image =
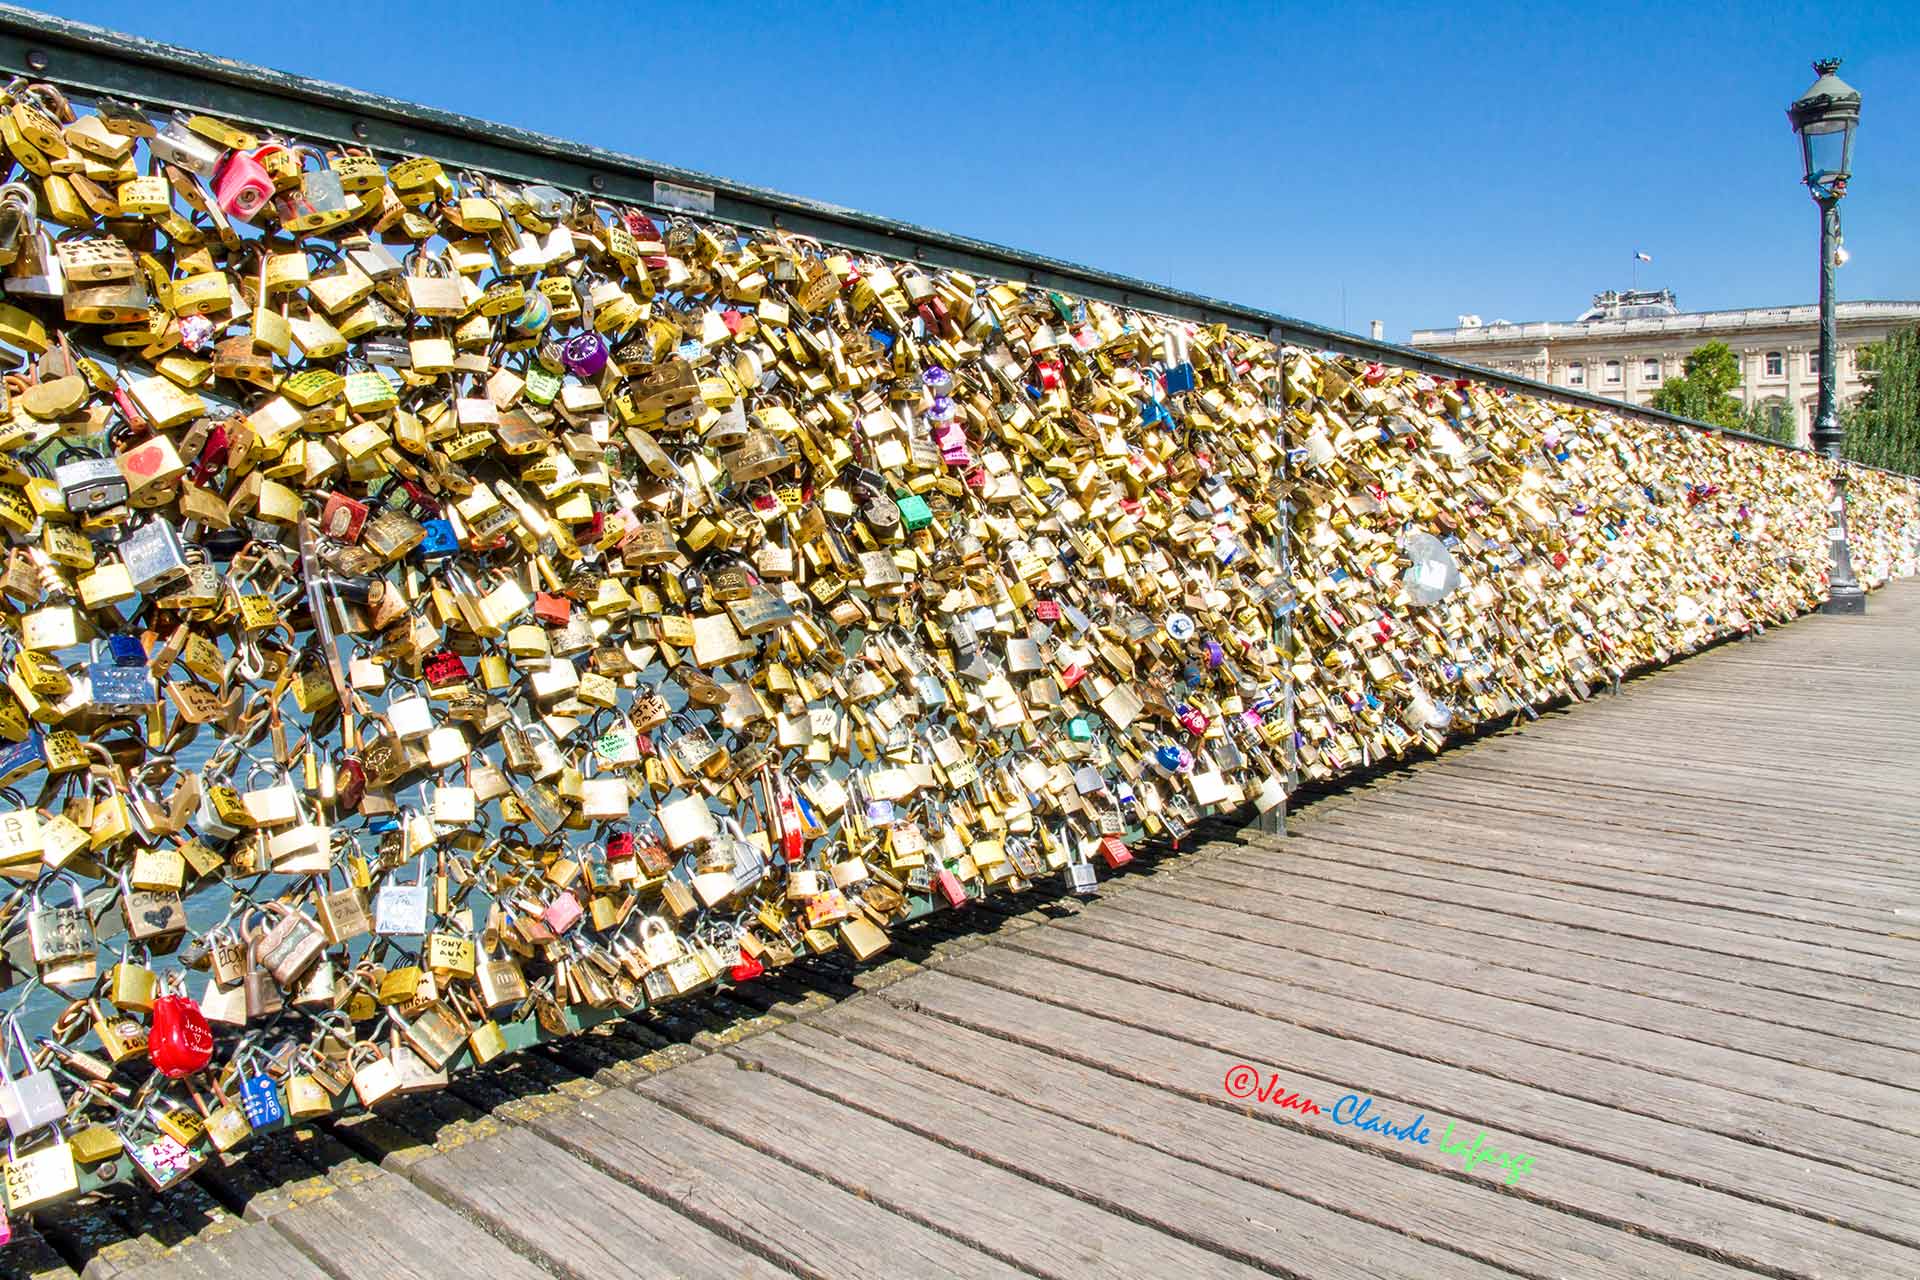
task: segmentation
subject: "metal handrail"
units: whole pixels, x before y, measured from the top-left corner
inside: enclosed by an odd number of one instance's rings
[[[1200,294],[492,122],[224,58],[0,3],[0,71],[46,80],[87,93],[114,95],[147,105],[202,111],[259,127],[404,156],[429,156],[450,167],[543,183],[655,209],[694,211],[734,225],[782,230],[841,247],[1052,288],[1202,323],[1220,323],[1286,344],[1384,362],[1437,377],[1464,378],[1526,394],[1803,453],[1805,447],[1522,377]]]

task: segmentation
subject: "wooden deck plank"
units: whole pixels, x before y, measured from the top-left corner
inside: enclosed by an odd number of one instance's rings
[[[1920,906],[1920,894],[1892,903],[1872,928],[1807,918],[1807,913],[1776,907],[1764,914],[1733,903],[1709,904],[1681,894],[1662,892],[1644,881],[1636,886],[1592,886],[1549,874],[1550,869],[1517,861],[1506,867],[1483,867],[1469,860],[1479,839],[1471,834],[1430,830],[1425,837],[1356,824],[1304,829],[1281,845],[1254,840],[1228,857],[1262,870],[1276,866],[1276,858],[1311,860],[1326,864],[1319,869],[1361,867],[1453,889],[1457,885],[1508,893],[1520,901],[1534,897],[1651,918],[1663,924],[1683,924],[1805,945],[1814,955],[1842,958],[1920,980],[1920,938],[1901,938],[1892,932],[1899,924],[1893,905]]]
[[[1402,1051],[1353,1037],[1353,1030],[1330,1034],[1140,982],[1112,977],[998,946],[969,953],[944,968],[941,977],[963,975],[1003,993],[1042,992],[1047,1003],[1095,1010],[1110,1021],[1157,1030],[1194,1047],[1232,1056],[1188,1082],[1204,1089],[1236,1061],[1312,1077],[1335,1098],[1353,1089],[1509,1135],[1640,1164],[1655,1173],[1794,1209],[1816,1204],[1822,1217],[1864,1228],[1876,1222],[1900,1238],[1920,1245],[1920,1197],[1903,1185],[1830,1162],[1814,1166],[1801,1151],[1777,1151],[1672,1118],[1647,1116],[1532,1084],[1521,1083],[1432,1058],[1430,1041]],[[1802,1129],[1785,1136],[1806,1147],[1809,1131]],[[1819,1174],[1810,1190],[1809,1169]],[[1583,1077],[1573,1083],[1596,1088]]]
[[[1315,828],[1277,850],[1251,845],[1248,853],[1280,853],[1290,857],[1315,858],[1343,867],[1361,865],[1403,876],[1499,890],[1650,917],[1664,923],[1685,923],[1807,945],[1866,958],[1862,963],[1886,960],[1912,974],[1920,969],[1920,939],[1897,936],[1902,922],[1896,908],[1920,906],[1920,892],[1884,898],[1882,907],[1841,920],[1817,908],[1796,908],[1779,902],[1705,901],[1699,891],[1687,894],[1643,877],[1638,884],[1592,884],[1586,876],[1559,874],[1553,864],[1516,862],[1504,867],[1485,866],[1473,850],[1479,839],[1470,833],[1447,831],[1442,839],[1357,823]]]
[[[1748,1000],[1769,1001],[1790,1012],[1789,1022],[1904,1049],[1920,1048],[1920,1009],[1901,1004],[1863,1005],[1860,989],[1837,980],[1809,982],[1803,972],[1729,961],[1698,949],[1660,944],[1636,945],[1607,934],[1518,916],[1500,918],[1494,931],[1481,916],[1419,898],[1378,892],[1351,893],[1342,882],[1288,870],[1282,879],[1265,875],[1260,884],[1248,884],[1243,875],[1203,863],[1164,883],[1167,894],[1213,905],[1224,903],[1282,920],[1299,915],[1336,922],[1343,928],[1370,920],[1373,932],[1467,952],[1523,951],[1544,965],[1561,964],[1577,978],[1599,980],[1618,972],[1637,984],[1649,981],[1645,969],[1683,983],[1704,984],[1735,1012],[1745,1012]]]
[[[1742,1265],[1810,1276],[1910,1276],[1920,1264],[1920,1205],[1862,1198],[1885,1195],[1887,1184],[1846,1173],[1809,1181],[1803,1163],[1756,1169],[1749,1147],[1600,1108],[1486,1082],[1467,1073],[1361,1049],[1346,1055],[1305,1035],[1277,1037],[1262,1027],[1250,1038],[1227,1028],[1247,1015],[1209,1009],[1194,1017],[1180,998],[1166,998],[1153,1028],[1123,1019],[1150,1016],[1144,1008],[1104,1008],[1099,1016],[941,972],[887,989],[883,1000],[1075,1062],[1100,1075],[1128,1079],[1214,1105],[1227,1105],[1223,1084],[1228,1070],[1241,1064],[1280,1074],[1287,1085],[1322,1104],[1358,1088],[1401,1117],[1440,1116],[1488,1130],[1504,1148],[1534,1155],[1533,1168],[1508,1192]],[[1407,1162],[1421,1172],[1490,1183],[1484,1168],[1463,1175],[1457,1160],[1345,1126],[1340,1138]],[[1677,1157],[1705,1170],[1716,1164],[1733,1191],[1667,1175],[1628,1161]],[[1293,1125],[1291,1114],[1252,1109],[1278,1124]],[[1423,1195],[1424,1183],[1403,1180],[1401,1196]]]
[[[1823,856],[1811,859],[1805,846],[1773,849],[1747,838],[1727,848],[1696,833],[1601,830],[1575,814],[1561,814],[1549,825],[1536,816],[1490,806],[1435,802],[1429,798],[1382,790],[1371,793],[1366,806],[1308,811],[1316,830],[1352,826],[1416,834],[1439,827],[1451,837],[1472,836],[1483,856],[1510,860],[1509,865],[1532,865],[1540,858],[1603,875],[1703,881],[1764,904],[1778,897],[1799,897],[1841,913],[1877,910],[1886,892],[1912,889],[1915,876],[1894,863],[1858,861],[1847,865]]]
[[[1098,943],[1084,961],[1098,968],[1103,958],[1122,956],[1107,947],[1119,945],[1156,955],[1224,969],[1218,991],[1231,999],[1275,993],[1274,1009],[1329,1018],[1347,1001],[1365,1006],[1359,1021],[1374,1028],[1374,1009],[1443,1020],[1472,1033],[1459,1047],[1465,1055],[1493,1047],[1486,1035],[1516,1038],[1531,1046],[1568,1052],[1708,1086],[1701,1096],[1740,1109],[1739,1094],[1758,1100],[1766,1111],[1753,1122],[1761,1129],[1777,1104],[1811,1114],[1790,1116],[1794,1123],[1821,1123],[1812,1117],[1823,1114],[1851,1124],[1860,1115],[1914,1139],[1910,1152],[1920,1165],[1920,1092],[1887,1081],[1821,1071],[1688,1037],[1603,1021],[1582,1010],[1570,1011],[1370,966],[1227,935],[1221,918],[1202,926],[1138,916],[1118,918],[1104,910],[1084,913],[1037,938],[1014,940],[1048,955],[1070,955],[1076,935]],[[1658,1109],[1663,1103],[1651,1094],[1644,1104]],[[1187,971],[1202,982],[1210,975]]]
[[[1920,1002],[1910,997],[1907,988],[1873,983],[1824,969],[1788,963],[1775,949],[1776,964],[1717,950],[1686,929],[1665,930],[1627,916],[1615,920],[1584,913],[1581,909],[1561,910],[1544,898],[1518,904],[1503,897],[1466,890],[1459,898],[1442,900],[1414,891],[1396,878],[1361,867],[1340,867],[1321,874],[1303,867],[1286,867],[1284,893],[1424,923],[1471,924],[1483,931],[1514,937],[1548,938],[1564,949],[1604,957],[1671,966],[1678,970],[1855,1006],[1900,1019],[1920,1016]],[[1245,869],[1209,863],[1193,868],[1193,875],[1234,887],[1277,889],[1279,869],[1251,884]]]
[[[1111,1213],[987,1163],[924,1140],[896,1126],[763,1073],[744,1070],[724,1059],[704,1059],[634,1086],[635,1090],[713,1128],[771,1152],[899,1213],[930,1224],[1027,1269],[1063,1276],[1137,1276],[1143,1274],[1258,1275],[1258,1269]]]
[[[1914,813],[1914,799],[1901,785],[1903,774],[1881,752],[1920,751],[1920,735],[1898,740],[1853,720],[1845,730],[1856,741],[1870,733],[1877,764],[1862,760],[1848,772],[1845,792],[1808,789],[1801,774],[1777,756],[1740,759],[1737,765],[1710,758],[1689,761],[1685,770],[1674,770],[1670,761],[1623,763],[1617,753],[1598,743],[1543,738],[1523,751],[1509,742],[1460,762],[1460,777],[1502,789],[1574,792],[1598,801],[1632,801],[1636,811],[1683,815],[1732,809],[1753,817],[1757,827],[1792,829],[1812,818],[1861,807],[1861,801],[1870,801],[1869,820],[1882,828]],[[1743,732],[1766,734],[1762,726],[1742,725]]]
[[[1837,726],[1844,738],[1825,737],[1803,717],[1794,717],[1790,730],[1793,752],[1689,737],[1683,754],[1649,750],[1649,737],[1663,734],[1661,717],[1689,718],[1689,708],[1650,700],[1635,719],[1608,736],[1596,736],[1592,710],[1563,713],[1522,730],[1491,735],[1447,755],[1446,773],[1502,799],[1536,802],[1540,795],[1577,791],[1602,801],[1637,801],[1627,811],[1599,815],[1608,820],[1655,825],[1728,807],[1750,815],[1761,832],[1795,829],[1836,812],[1859,810],[1877,849],[1882,836],[1913,810],[1914,800],[1902,790],[1901,754],[1918,749],[1910,736],[1895,736],[1855,718]],[[1394,782],[1415,777],[1430,792],[1437,778],[1431,757],[1408,763],[1387,778]],[[1832,783],[1817,786],[1798,769],[1801,750],[1818,751]],[[1765,743],[1783,732],[1773,726],[1741,719],[1738,733]]]
[[[481,1274],[491,1280],[552,1280],[549,1273],[403,1179],[388,1176],[347,1188],[284,1211],[270,1220],[272,1226],[335,1277],[381,1276],[395,1280],[460,1280]]]
[[[516,1128],[427,1158],[409,1167],[407,1177],[442,1201],[480,1222],[522,1254],[544,1259],[549,1266],[572,1276],[695,1277],[772,1277],[792,1274],[630,1186],[605,1174],[529,1130]]]
[[[1674,812],[1648,800],[1628,807],[1603,804],[1588,788],[1572,783],[1555,788],[1493,784],[1456,778],[1443,794],[1420,786],[1429,777],[1424,771],[1406,785],[1370,793],[1366,807],[1328,810],[1328,822],[1350,821],[1362,813],[1372,822],[1391,817],[1418,824],[1444,815],[1449,833],[1479,820],[1523,825],[1525,839],[1571,845],[1604,840],[1630,843],[1632,847],[1661,846],[1752,865],[1775,878],[1788,879],[1797,871],[1840,872],[1874,885],[1911,884],[1911,875],[1901,871],[1898,856],[1905,836],[1887,836],[1888,851],[1876,853],[1870,831],[1849,840],[1845,850],[1825,851],[1829,839],[1790,831],[1775,832],[1757,825],[1746,815],[1732,813],[1719,805],[1696,805]],[[1714,815],[1711,823],[1702,822],[1702,814]],[[1569,794],[1585,804],[1566,802]],[[1836,818],[1821,819],[1829,829]]]
[[[1840,855],[1848,862],[1884,867],[1897,858],[1911,820],[1897,810],[1883,816],[1874,802],[1813,801],[1811,811],[1748,804],[1703,794],[1663,801],[1657,794],[1637,799],[1633,788],[1615,788],[1578,813],[1579,820],[1615,829],[1695,836],[1707,845],[1734,848],[1751,847],[1785,853],[1828,846],[1836,820],[1847,819],[1855,823]],[[1578,787],[1585,795],[1590,788],[1578,781],[1544,785],[1537,779],[1473,776],[1449,757],[1445,792],[1457,798],[1470,792],[1477,804],[1537,814],[1550,800]],[[1430,796],[1436,803],[1444,803],[1439,776],[1425,769],[1412,773],[1417,780],[1405,788],[1408,798]],[[1739,818],[1738,825],[1714,827],[1701,821],[1704,813]],[[1477,744],[1461,752],[1468,756],[1485,744]]]
[[[1471,954],[1310,923],[1298,916],[1283,919],[1241,911],[1234,925],[1235,936],[1252,944],[1292,950],[1325,960],[1350,963],[1363,970],[1416,978],[1566,1012],[1582,1013],[1627,1027],[1676,1035],[1808,1067],[1874,1081],[1898,1083],[1913,1069],[1912,1053],[1755,1016],[1752,988],[1745,999],[1724,999],[1739,1010],[1731,1013],[1673,993],[1643,993],[1632,990],[1635,977],[1590,967],[1576,980],[1553,973],[1550,948],[1533,947],[1520,954],[1487,945],[1478,937],[1460,941]],[[1168,892],[1148,894],[1134,892],[1106,895],[1102,913],[1063,923],[1069,929],[1100,923],[1094,932],[1114,939],[1135,920],[1182,926],[1208,941],[1220,936],[1220,910]]]
[[[1278,1123],[1254,1104],[1231,1108],[1093,1070],[1073,1061],[905,1009],[856,1000],[790,1037],[812,1039],[826,1054],[842,1055],[844,1044],[857,1044],[919,1069],[899,1079],[926,1094],[940,1092],[954,1104],[979,1107],[982,1093],[1003,1100],[1002,1112],[1018,1117],[1036,1112],[1074,1122],[1062,1144],[1077,1154],[1086,1128],[1112,1134],[1186,1161],[1353,1216],[1390,1218],[1392,1227],[1410,1236],[1531,1275],[1590,1274],[1598,1269],[1667,1276],[1677,1280],[1746,1274],[1729,1266],[1503,1192],[1501,1187],[1435,1174],[1411,1186],[1401,1165],[1382,1154],[1347,1145],[1323,1125]]]
[[[1879,912],[1887,893],[1908,890],[1911,880],[1891,872],[1869,880],[1857,870],[1842,872],[1824,861],[1810,864],[1804,850],[1769,863],[1749,846],[1734,854],[1719,853],[1694,838],[1637,836],[1632,840],[1602,837],[1572,821],[1558,821],[1545,828],[1534,817],[1457,805],[1440,815],[1448,832],[1473,834],[1486,854],[1545,864],[1571,873],[1637,877],[1686,890],[1740,886],[1740,900],[1765,905],[1782,903],[1815,905],[1837,913]],[[1313,830],[1327,829],[1320,824],[1360,820],[1392,829],[1431,830],[1437,821],[1433,806],[1425,802],[1399,803],[1391,792],[1380,792],[1365,809],[1312,810]]]
[[[1289,970],[1327,969],[1326,963],[1295,957],[1293,965],[1276,961],[1261,972],[1245,973],[1057,930],[1006,939],[1004,948],[1101,973],[1133,973],[1136,984],[1222,1003],[1291,1025],[1337,1035],[1482,1073],[1487,1078],[1522,1083],[1613,1108],[1617,1113],[1675,1117],[1678,1123],[1768,1146],[1784,1143],[1784,1135],[1817,1127],[1832,1153],[1821,1158],[1865,1174],[1920,1187],[1920,1138],[1887,1125],[1913,1122],[1918,1112],[1908,1104],[1856,1119],[1813,1110],[1790,1097],[1774,1101],[1608,1057],[1628,1036],[1593,1041],[1581,1050],[1546,1045],[1520,1035],[1543,1035],[1551,1014],[1509,1015],[1501,1031],[1481,1030],[1464,1013],[1448,1018],[1405,1012],[1369,998],[1364,986],[1345,996],[1274,980]],[[1709,1056],[1710,1048],[1669,1040],[1675,1061]],[[1431,1003],[1457,1011],[1471,1000],[1434,993]],[[966,973],[977,957],[968,956],[955,969]]]
[[[1471,956],[1528,973],[1550,974],[1572,981],[1739,1015],[1757,1022],[1808,1030],[1846,1042],[1875,1044],[1908,1053],[1920,1051],[1920,1019],[1792,993],[1716,975],[1705,975],[1662,961],[1662,955],[1595,954],[1579,931],[1509,921],[1496,933],[1472,928],[1474,918],[1438,914],[1416,920],[1303,895],[1301,882],[1289,878],[1280,885],[1257,886],[1223,883],[1194,869],[1156,882],[1150,889],[1155,898],[1207,908],[1226,907],[1283,927],[1319,927],[1354,939],[1393,942],[1422,951]]]
[[[862,1112],[1143,1225],[1256,1266],[1285,1269],[1298,1259],[1302,1242],[1308,1242],[1328,1275],[1359,1276],[1390,1272],[1446,1277],[1500,1275],[1482,1242],[1477,1262],[1454,1249],[1412,1239],[1400,1224],[1382,1224],[1379,1204],[1362,1212],[1339,1213],[1146,1146],[1062,1119],[1049,1110],[1012,1103],[803,1025],[758,1038],[729,1052],[792,1084],[847,1103]]]
[[[534,1118],[529,1127],[600,1171],[664,1202],[730,1239],[759,1239],[772,1257],[799,1274],[836,1280],[895,1280],[902,1275],[954,1277],[1019,1275],[1025,1273],[792,1165],[724,1135],[634,1093],[612,1089],[573,1108]],[[667,1072],[663,1078],[678,1079],[682,1069]]]
[[[172,1256],[134,1269],[126,1280],[262,1280],[266,1277],[288,1280],[329,1280],[329,1275],[266,1222],[246,1224],[185,1246]]]

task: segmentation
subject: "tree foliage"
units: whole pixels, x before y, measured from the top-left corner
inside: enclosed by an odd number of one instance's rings
[[[1891,333],[1885,341],[1861,348],[1857,362],[1872,380],[1869,389],[1853,404],[1843,409],[1842,422],[1845,432],[1843,455],[1849,459],[1907,474],[1920,474],[1920,326]]]
[[[1748,429],[1749,416],[1733,391],[1742,381],[1738,358],[1726,343],[1714,340],[1701,346],[1687,356],[1683,365],[1683,375],[1667,381],[1651,399],[1651,407],[1732,429]]]
[[[1776,401],[1777,412],[1764,403],[1743,410],[1738,428],[1748,434],[1792,444],[1797,435],[1791,410]]]

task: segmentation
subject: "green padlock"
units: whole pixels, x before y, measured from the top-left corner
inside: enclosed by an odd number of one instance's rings
[[[932,521],[932,513],[929,505],[922,495],[910,493],[897,496],[896,501],[901,516],[903,528],[908,532],[914,532],[927,527]]]

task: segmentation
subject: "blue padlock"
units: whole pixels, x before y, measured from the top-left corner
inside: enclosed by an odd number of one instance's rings
[[[459,542],[450,521],[436,518],[423,521],[424,537],[416,549],[418,555],[423,559],[439,559],[455,555],[459,550]]]
[[[109,636],[109,647],[115,665],[126,667],[145,667],[148,663],[148,655],[139,635],[122,633]]]
[[[44,767],[46,763],[41,734],[36,730],[31,732],[25,741],[0,747],[0,786],[8,785],[27,775]]]
[[[272,1078],[264,1074],[256,1074],[243,1079],[240,1088],[240,1103],[242,1111],[250,1127],[257,1132],[278,1127],[286,1121],[286,1113],[277,1087]]]

